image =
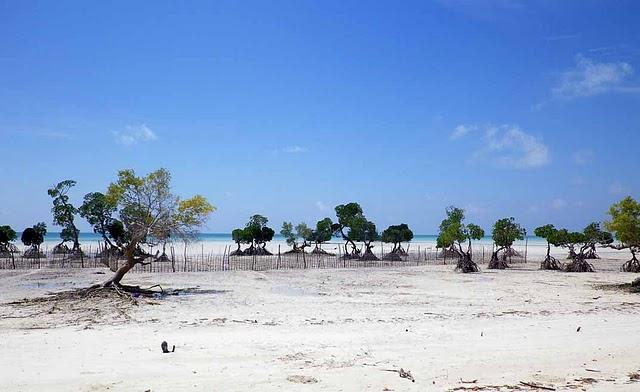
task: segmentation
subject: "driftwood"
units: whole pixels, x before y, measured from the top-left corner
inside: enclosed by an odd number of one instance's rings
[[[520,381],[520,384],[526,386],[533,388],[547,390],[551,391],[555,391],[556,389],[552,387],[549,387],[545,386],[535,383]]]
[[[398,373],[399,375],[399,377],[408,379],[412,381],[413,382],[415,382],[415,380],[410,371],[408,370],[405,371],[403,368],[398,369],[400,370],[392,369],[382,369],[383,371],[394,372]]]

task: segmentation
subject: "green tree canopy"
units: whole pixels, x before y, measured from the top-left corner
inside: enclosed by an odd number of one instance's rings
[[[526,233],[525,229],[518,224],[513,217],[499,219],[495,222],[492,231],[492,238],[496,246],[492,254],[492,256],[488,266],[489,269],[501,269],[508,268],[507,259],[507,251],[510,250],[515,241],[524,239]],[[500,251],[505,251],[501,260],[497,255]]]
[[[442,221],[439,227],[439,234],[437,238],[437,247],[440,248],[450,249],[458,255],[458,263],[455,269],[465,272],[476,272],[479,270],[477,265],[472,259],[472,250],[471,241],[480,239],[484,237],[484,230],[477,225],[471,223],[466,225],[464,222],[465,217],[464,210],[450,205],[446,210],[447,217]],[[462,243],[467,242],[467,249],[463,250]]]
[[[116,238],[110,235],[110,231],[111,225],[115,224],[115,220],[113,216],[117,209],[117,205],[108,202],[106,197],[103,193],[97,192],[91,192],[84,196],[83,204],[78,209],[81,217],[87,220],[88,223],[91,224],[94,232],[101,235],[107,244],[113,248],[115,247]]]
[[[616,239],[625,247],[629,247],[640,248],[640,204],[631,197],[627,197],[609,207],[609,214],[611,219],[605,222],[605,227],[615,234]]]
[[[12,253],[12,247],[11,242],[17,239],[17,233],[11,227],[7,225],[2,225],[4,226],[0,226],[0,254],[5,253]]]
[[[407,224],[403,223],[398,225],[392,225],[383,231],[381,235],[381,240],[386,243],[391,243],[394,245],[391,253],[395,253],[399,251],[403,251],[401,245],[404,242],[409,242],[413,239],[414,235],[412,231]]]
[[[68,193],[70,189],[76,185],[76,182],[72,180],[64,180],[48,190],[48,194],[53,200],[53,205],[52,209],[54,224],[62,227],[61,238],[64,242],[69,241],[73,241],[73,251],[79,251],[79,231],[75,224],[75,216],[79,211],[70,203]]]
[[[605,227],[614,233],[616,238],[621,244],[614,246],[617,249],[629,249],[632,255],[632,259],[624,263],[622,267],[622,271],[633,272],[640,272],[640,262],[638,261],[637,254],[640,250],[640,204],[631,197],[627,197],[614,204],[609,209],[610,220],[605,223]]]
[[[525,230],[517,223],[513,217],[498,219],[494,224],[492,232],[492,237],[494,242],[498,247],[505,248],[511,247],[515,241],[524,239],[525,234]]]
[[[558,247],[558,244],[554,242],[556,237],[557,229],[551,224],[545,224],[547,225],[540,226],[534,229],[534,234],[538,237],[546,239],[547,243],[547,250],[545,259],[541,263],[540,269],[547,270],[558,270],[561,266],[555,258],[551,256],[550,252],[550,248],[551,244]]]
[[[40,246],[44,241],[45,236],[47,232],[46,224],[44,222],[40,222],[32,227],[27,228],[22,232],[21,239],[22,243],[27,246],[31,246],[33,248],[38,251]]]
[[[205,223],[207,218],[215,209],[203,196],[197,195],[191,198],[183,199],[173,194],[170,187],[171,177],[170,173],[164,169],[159,169],[144,176],[137,176],[133,170],[121,170],[118,174],[118,180],[110,185],[105,195],[105,201],[108,206],[115,206],[119,219],[119,224],[112,224],[108,229],[110,236],[116,240],[116,245],[126,257],[126,263],[119,268],[111,279],[106,282],[104,286],[119,285],[123,276],[137,264],[146,264],[145,260],[153,256],[142,251],[140,245],[147,244],[156,246],[155,239],[163,237],[163,233],[170,232],[171,236],[186,241],[192,240],[197,234],[199,228]]]
[[[0,227],[0,244],[6,245],[10,242],[14,241],[17,237],[17,233],[10,227],[12,226],[4,225]]]

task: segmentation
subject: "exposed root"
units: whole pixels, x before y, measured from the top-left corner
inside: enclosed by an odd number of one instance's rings
[[[310,252],[311,254],[324,255],[335,256],[335,254],[328,252],[320,248],[313,248],[315,249]]]
[[[596,249],[589,249],[584,255],[583,257],[586,259],[600,259],[595,250]]]
[[[553,257],[552,256],[548,256],[541,262],[540,269],[543,270],[560,270],[562,267],[560,263]]]
[[[479,272],[479,268],[477,264],[472,260],[468,257],[459,257],[455,270],[464,273],[468,273]]]
[[[630,260],[624,263],[621,268],[621,271],[626,272],[631,272],[636,273],[640,272],[640,261],[636,258],[635,257]]]
[[[391,252],[383,256],[382,260],[387,261],[401,261],[403,260],[401,256],[398,252]]]
[[[564,267],[564,271],[569,272],[595,272],[593,265],[588,262],[584,259],[580,257],[577,257],[568,263]]]
[[[369,261],[376,261],[380,259],[369,249],[367,249],[364,254],[360,257],[360,260]]]
[[[500,258],[494,253],[489,263],[487,268],[490,269],[505,269],[509,268],[509,266],[505,259],[501,258]]]

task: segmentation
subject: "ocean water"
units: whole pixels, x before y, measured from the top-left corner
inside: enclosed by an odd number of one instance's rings
[[[231,233],[200,233],[197,242],[208,242],[233,243]],[[94,243],[103,242],[102,238],[99,234],[87,232],[82,232],[79,237],[80,243]],[[414,235],[413,243],[435,244],[437,239],[437,235],[427,234]],[[546,240],[535,236],[527,236],[527,240],[517,241],[515,245],[527,242],[532,245],[546,245]],[[45,242],[50,243],[60,243],[60,232],[48,232],[45,237]],[[480,240],[472,242],[480,244],[490,244],[493,242],[491,236],[486,236]],[[286,242],[281,234],[276,234],[272,242]],[[334,237],[331,242],[342,242],[341,237]],[[18,238],[20,238],[21,233],[18,233]]]
[[[211,253],[222,253],[228,247],[236,247],[233,241],[230,233],[201,233],[197,241],[188,245],[186,250],[190,253],[198,253],[202,252]],[[415,251],[419,246],[422,250],[435,249],[437,235],[420,234],[415,236],[408,247]],[[79,239],[82,246],[86,248],[90,247],[96,249],[103,241],[100,235],[93,233],[81,233]],[[267,248],[272,252],[277,252],[279,247],[283,251],[290,249],[284,238],[280,234],[276,234],[271,242],[267,244]],[[529,236],[526,240],[518,241],[514,244],[514,247],[522,247],[526,244],[530,247],[546,247],[546,240],[533,236]],[[60,242],[59,232],[48,232],[45,238],[44,249],[50,249],[56,244]],[[345,242],[339,237],[334,237],[331,241],[322,246],[324,249],[337,251],[338,247]],[[493,241],[489,235],[480,240],[472,242],[474,247],[483,247],[491,249]],[[391,244],[376,244],[376,250],[381,248],[385,249],[390,248]],[[183,249],[184,244],[178,241],[172,245],[177,249]],[[16,241],[18,246],[22,244],[18,241]]]
[[[167,252],[171,253],[171,247],[177,255],[185,252],[190,255],[222,254],[238,247],[233,241],[230,233],[201,233],[197,241],[186,245],[180,241],[167,245]],[[529,236],[524,240],[514,242],[514,249],[535,259],[543,257],[546,253],[546,240],[533,236]],[[412,252],[423,251],[435,251],[437,235],[429,234],[418,234],[409,244],[405,244],[405,248]],[[95,252],[103,243],[101,236],[95,233],[83,232],[80,236],[80,242],[83,249],[91,253]],[[477,241],[472,241],[473,248],[475,254],[485,254],[493,250],[493,242],[491,236],[487,236]],[[274,254],[279,251],[284,252],[290,249],[281,235],[276,234],[273,240],[267,244],[267,249]],[[48,232],[41,248],[46,252],[50,251],[60,241],[59,232]],[[323,249],[335,253],[342,251],[344,242],[341,238],[335,237],[330,242],[323,244]],[[374,247],[374,253],[379,254],[391,249],[391,244],[376,243]],[[552,247],[551,253],[556,257],[566,257],[566,250]],[[609,249],[599,249],[600,254],[619,254],[625,251],[616,251]],[[19,240],[14,243],[22,250],[27,249]],[[153,252],[159,248],[148,248]],[[22,234],[18,233],[18,240]]]

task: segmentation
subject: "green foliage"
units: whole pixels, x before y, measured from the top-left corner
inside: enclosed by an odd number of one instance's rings
[[[280,233],[285,239],[287,244],[290,246],[295,246],[297,243],[297,238],[296,233],[295,233],[293,228],[293,224],[285,221],[282,226]]]
[[[338,219],[338,224],[342,227],[350,227],[355,223],[352,221],[359,219],[363,217],[363,211],[361,207],[358,203],[352,202],[350,203],[336,206],[335,209],[336,215]]]
[[[67,226],[62,229],[60,233],[60,238],[64,241],[62,242],[73,241],[79,234],[79,230],[69,226]]]
[[[319,244],[330,241],[332,237],[334,232],[333,227],[333,223],[331,219],[327,217],[317,222],[315,230],[312,230],[309,240]]]
[[[363,216],[358,216],[350,221],[350,228],[349,237],[352,241],[361,242],[368,244],[374,241],[378,241],[380,239],[380,235],[377,231],[376,226],[373,222],[369,221]]]
[[[455,245],[459,245],[463,242],[472,240],[478,240],[484,237],[484,230],[475,224],[464,224],[464,210],[453,206],[449,206],[446,211],[447,216],[441,223],[439,229],[439,234],[437,240],[437,248],[448,248]]]
[[[535,228],[534,230],[534,234],[538,237],[543,238],[550,242],[550,239],[557,231],[553,224],[548,224]]]
[[[234,242],[238,244],[238,245],[243,243],[248,244],[252,242],[252,239],[249,233],[243,229],[234,229],[232,232],[232,238]]]
[[[121,246],[126,243],[130,241],[130,239],[122,221],[113,219],[106,227],[108,235],[115,241],[116,245],[117,244]]]
[[[79,231],[76,227],[74,222],[75,216],[79,211],[70,203],[68,193],[70,189],[76,185],[76,182],[72,180],[64,180],[48,190],[48,195],[53,198],[53,205],[52,209],[54,224],[58,225],[63,227],[60,237],[65,241],[74,241],[74,248],[79,247],[78,239]]]
[[[110,184],[104,197],[96,195],[90,196],[86,210],[96,224],[104,223],[108,232],[121,246],[134,245],[141,243],[153,243],[153,239],[159,239],[163,241],[169,238],[177,237],[184,241],[192,240],[197,233],[198,228],[203,225],[208,217],[215,209],[203,196],[197,195],[189,199],[182,200],[171,192],[171,175],[166,169],[159,169],[144,176],[138,177],[133,170],[120,170],[117,182]],[[119,213],[120,220],[108,220],[109,215],[115,210]]]
[[[403,223],[399,225],[392,225],[390,226],[382,232],[381,239],[384,242],[388,243],[399,244],[403,242],[408,242],[412,240],[414,236],[413,232],[409,228],[407,224]]]
[[[272,240],[275,233],[274,230],[267,226],[268,218],[257,214],[250,217],[249,221],[243,230],[245,235],[257,244],[262,245]]]
[[[586,241],[586,237],[583,233],[579,232],[570,232],[566,229],[563,228],[555,231],[551,237],[549,238],[549,242],[555,246],[573,249],[577,244],[583,243]]]
[[[92,225],[94,232],[101,235],[107,242],[111,243],[111,242],[108,236],[109,231],[108,229],[114,220],[113,215],[116,211],[117,205],[112,204],[107,201],[107,197],[102,193],[98,192],[93,192],[85,195],[84,198],[83,203],[78,209],[81,217],[87,220],[88,223]],[[111,239],[115,241],[115,240],[112,236]]]
[[[493,240],[498,247],[511,247],[515,241],[524,239],[525,234],[525,230],[517,223],[513,217],[498,219],[494,224],[492,232],[492,236]]]
[[[33,246],[38,247],[44,242],[44,238],[47,232],[46,225],[43,221],[33,226],[24,230],[21,236],[21,240],[24,245],[29,246]]]
[[[584,228],[583,232],[585,241],[587,244],[593,247],[597,244],[602,245],[608,245],[614,242],[613,235],[609,232],[602,230],[599,222],[592,222]]]
[[[17,234],[11,227],[7,225],[2,225],[4,226],[0,226],[0,245],[8,246],[9,243],[13,241],[17,238]]]
[[[627,247],[640,247],[640,204],[629,196],[614,204],[609,209],[609,214],[611,219],[604,224],[606,228],[615,234],[617,240]]]

